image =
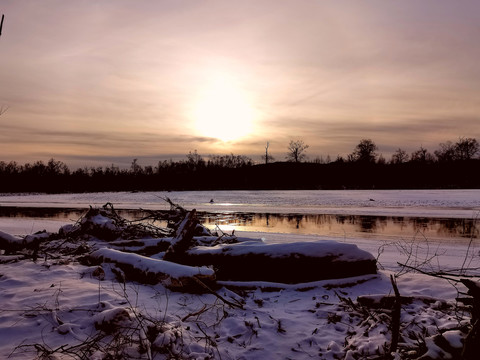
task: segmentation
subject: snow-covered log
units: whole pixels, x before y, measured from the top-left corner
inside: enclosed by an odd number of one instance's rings
[[[215,268],[217,280],[256,281],[267,281],[287,283],[297,283],[314,281],[326,279],[343,278],[376,273],[376,260],[373,255],[360,249],[356,245],[337,242],[330,240],[323,241],[268,244],[250,241],[233,244],[223,244],[212,247],[197,246],[188,250],[182,258],[182,263],[190,265],[211,265]]]
[[[118,250],[130,252],[134,252],[142,255],[149,256],[163,252],[167,250],[171,244],[173,238],[169,237],[163,238],[144,238],[127,240],[121,239],[110,242],[109,246]]]
[[[17,237],[4,232],[0,231],[0,249],[5,250],[6,253],[9,253],[17,251],[28,248],[29,249],[38,249],[39,244],[43,241],[47,240],[51,234],[44,231],[36,234],[28,235],[24,238]]]
[[[89,255],[89,260],[95,263],[109,262],[113,263],[124,272],[126,279],[136,281],[147,284],[155,284],[160,283],[165,286],[172,289],[182,291],[204,291],[203,287],[199,286],[198,280],[208,284],[212,283],[215,279],[215,274],[213,270],[204,266],[198,267],[187,266],[167,261],[155,259],[132,253],[127,253],[112,249],[102,248]]]
[[[16,250],[20,249],[24,247],[23,243],[23,239],[0,231],[0,249],[5,250],[7,253]]]

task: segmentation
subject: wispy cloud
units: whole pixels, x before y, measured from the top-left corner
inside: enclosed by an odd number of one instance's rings
[[[149,156],[155,154],[181,154],[197,148],[200,153],[261,153],[264,142],[269,141],[274,152],[283,153],[290,138],[301,138],[310,144],[309,154],[347,154],[362,137],[372,138],[383,150],[393,146],[415,148],[421,144],[433,148],[440,142],[466,135],[480,138],[480,129],[475,123],[480,112],[480,47],[477,43],[480,35],[480,2],[464,1],[461,5],[445,0],[388,3],[380,0],[330,2],[226,1],[193,2],[175,1],[108,1],[87,2],[46,0],[4,0],[1,7],[7,18],[0,43],[0,106],[9,106],[9,111],[0,117],[0,152],[5,159],[29,159],[40,154],[64,154],[73,157]],[[255,131],[244,138],[227,143],[200,135],[193,123],[192,108],[203,87],[217,73],[232,74],[251,100],[258,113]]]

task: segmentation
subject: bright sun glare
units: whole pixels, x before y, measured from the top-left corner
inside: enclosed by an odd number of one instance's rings
[[[246,95],[233,79],[226,76],[222,76],[213,80],[203,88],[201,93],[195,105],[193,116],[196,130],[203,136],[215,138],[225,142],[237,140],[251,133],[253,129],[254,115],[254,111],[250,101]]]

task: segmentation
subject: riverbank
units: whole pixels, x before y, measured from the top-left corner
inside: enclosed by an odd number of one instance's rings
[[[119,280],[115,267],[103,263],[102,267],[81,265],[74,256],[50,253],[35,260],[16,255],[0,257],[0,356],[27,360],[37,355],[49,355],[64,359],[87,354],[90,359],[103,359],[106,355],[150,359],[164,359],[174,357],[184,359],[249,359],[268,358],[279,359],[340,358],[351,359],[375,357],[389,352],[391,344],[391,308],[366,305],[360,301],[373,301],[391,296],[394,292],[390,276],[394,276],[401,296],[410,299],[402,306],[400,328],[402,342],[394,352],[397,359],[419,358],[423,353],[439,359],[448,353],[437,345],[434,339],[440,335],[449,345],[450,353],[461,351],[470,317],[467,307],[457,301],[458,291],[467,292],[462,284],[412,271],[411,267],[430,273],[449,272],[480,276],[479,239],[471,238],[460,244],[434,241],[412,233],[408,238],[365,238],[346,236],[331,237],[316,235],[235,231],[238,236],[261,239],[267,243],[297,242],[331,240],[354,244],[378,258],[378,274],[289,285],[261,281],[249,282],[223,282],[215,294],[195,294],[172,291],[159,284],[153,286]],[[74,223],[76,219],[62,220],[3,218],[0,222],[0,231],[23,236],[41,230],[56,232],[64,225]],[[60,237],[57,241],[64,248],[69,241]]]

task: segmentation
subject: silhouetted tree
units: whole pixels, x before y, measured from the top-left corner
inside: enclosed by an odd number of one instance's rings
[[[480,151],[480,146],[478,142],[475,138],[465,138],[461,137],[455,145],[456,155],[457,160],[469,160],[474,158],[476,154]]]
[[[204,168],[206,164],[205,160],[203,158],[200,154],[198,154],[197,150],[194,150],[193,154],[191,151],[187,155],[187,164],[189,168],[195,171],[201,168]]]
[[[345,159],[343,158],[344,157],[338,154],[336,159],[335,162],[336,163],[344,163],[345,161]]]
[[[133,174],[137,175],[141,173],[142,173],[142,169],[141,165],[138,164],[138,159],[133,159],[130,170]]]
[[[268,141],[266,144],[265,151],[265,155],[262,155],[262,158],[265,162],[265,164],[268,164],[269,162],[274,160],[273,156],[272,156],[268,153],[269,143]]]
[[[404,163],[408,161],[409,157],[406,151],[400,148],[398,148],[392,156],[391,163],[394,164],[399,164]]]
[[[410,162],[406,152],[400,148],[396,150],[389,165],[384,164],[383,156],[375,154],[377,149],[372,140],[362,140],[347,161],[339,155],[334,162],[324,161],[320,156],[310,163],[296,164],[278,162],[267,166],[253,166],[253,160],[245,156],[232,154],[211,156],[207,162],[195,151],[189,153],[185,161],[159,161],[156,167],[149,166],[141,167],[135,158],[129,168],[121,169],[113,165],[106,167],[85,167],[71,172],[65,164],[52,158],[47,162],[38,161],[21,165],[13,161],[8,162],[0,161],[0,192],[23,192],[27,191],[58,192],[154,190],[247,189],[261,189],[373,188],[450,188],[454,187],[467,188],[480,188],[480,179],[472,175],[471,169],[476,169],[480,164],[478,157],[479,145],[475,138],[460,138],[456,143],[448,142],[440,144],[440,148],[435,153],[436,158],[422,146],[411,154]],[[299,162],[305,158],[305,149],[309,146],[300,140],[290,142],[289,160]],[[294,170],[296,177],[287,176]],[[268,155],[268,144],[264,154]],[[405,162],[405,166],[397,166]]]
[[[434,153],[438,161],[443,162],[450,162],[455,160],[457,151],[456,149],[456,145],[451,142],[452,141],[448,141],[445,143],[441,143],[440,145],[440,149],[434,151]]]
[[[349,160],[358,162],[369,163],[374,163],[377,157],[378,156],[376,152],[378,149],[377,145],[373,141],[369,139],[362,139],[359,144],[355,148],[353,153],[349,155]]]
[[[414,151],[411,155],[411,160],[409,161],[420,163],[430,163],[434,161],[434,156],[426,149],[421,146],[419,150]]]
[[[114,176],[120,173],[120,170],[118,166],[115,166],[112,162],[111,166],[110,166],[105,169],[105,174],[112,176]]]
[[[46,173],[50,175],[69,175],[70,173],[68,166],[64,163],[60,161],[56,161],[55,159],[51,158],[48,162],[46,166]]]
[[[234,155],[233,153],[229,155],[213,155],[209,161],[208,166],[220,168],[227,168],[229,169],[240,168],[253,165],[252,159],[246,156],[240,155]]]
[[[291,140],[288,147],[288,151],[286,159],[289,161],[295,162],[297,163],[303,161],[306,157],[306,153],[305,155],[306,150],[309,146],[302,141],[304,140],[297,140],[295,141]]]

